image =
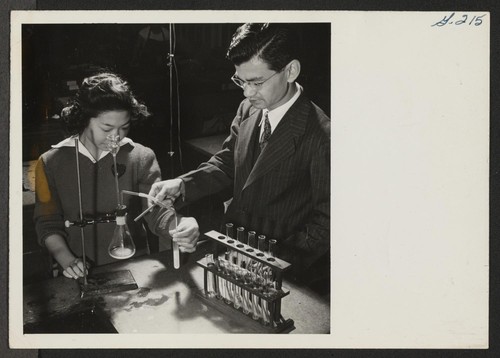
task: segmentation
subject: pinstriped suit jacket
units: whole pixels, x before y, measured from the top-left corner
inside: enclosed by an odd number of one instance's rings
[[[229,137],[225,140],[222,150],[217,153],[206,163],[201,164],[199,168],[182,176],[185,183],[185,200],[189,202],[232,186],[233,190],[233,199],[227,211],[227,221],[278,240],[278,256],[292,263],[296,273],[310,267],[323,256],[329,254],[330,246],[330,120],[321,109],[301,94],[279,123],[261,154],[256,159],[255,149],[258,144],[258,125],[262,116],[262,110],[252,107],[248,100],[244,100],[240,105],[236,116],[232,123]]]

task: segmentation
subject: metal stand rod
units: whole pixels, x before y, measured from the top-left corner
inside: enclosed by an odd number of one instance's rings
[[[75,148],[76,160],[77,178],[78,188],[79,210],[80,222],[83,222],[83,213],[82,202],[81,183],[80,175],[79,156],[79,140],[78,135],[75,138]],[[87,274],[86,270],[87,268],[86,263],[85,242],[84,227],[80,227],[81,235],[82,249],[82,253],[84,280],[84,285],[87,285]]]
[[[116,158],[116,154],[113,153],[112,156],[113,156],[114,168],[115,186],[117,198],[117,207],[120,207],[122,203],[122,200],[121,200],[119,187],[118,174]]]
[[[169,52],[168,56],[169,76],[169,91],[170,114],[170,149],[169,153],[172,158],[174,153],[173,148],[173,99],[172,86],[173,78],[172,80],[173,70],[173,63],[174,59],[172,38],[173,40],[172,31],[172,25],[173,24],[169,23]],[[172,164],[172,170],[175,168]],[[172,174],[173,176],[173,171]]]

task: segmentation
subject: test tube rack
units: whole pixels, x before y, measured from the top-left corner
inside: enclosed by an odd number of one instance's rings
[[[283,297],[289,295],[290,291],[282,286],[283,272],[292,265],[287,262],[213,230],[204,234],[206,237],[214,241],[214,254],[210,254],[196,262],[203,268],[204,276],[204,290],[199,293],[200,298],[209,305],[236,320],[243,320],[255,333],[287,333],[295,329],[293,319],[284,319],[281,313],[281,301]],[[231,253],[232,257],[227,260],[227,252]],[[246,264],[235,264],[237,260]],[[209,256],[213,257],[213,261],[209,262]],[[221,248],[225,250],[220,255]]]

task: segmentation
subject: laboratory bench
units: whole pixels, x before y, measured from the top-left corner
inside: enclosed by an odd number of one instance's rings
[[[129,271],[138,287],[133,289],[81,298],[81,288],[78,281],[61,276],[49,279],[48,275],[37,275],[36,272],[47,272],[46,256],[36,243],[32,222],[34,199],[34,173],[35,161],[23,162],[24,246],[24,272],[23,313],[25,334],[40,333],[224,333],[265,333],[257,322],[231,308],[222,310],[203,299],[204,271],[196,262],[204,257],[211,247],[209,241],[200,245],[195,253],[182,255],[182,263],[179,269],[174,269],[171,250],[161,251],[98,267],[92,269],[92,275]],[[326,334],[330,332],[330,300],[307,288],[285,279],[282,287],[291,292],[281,300],[281,311],[283,318],[294,320],[291,334]],[[208,137],[192,139],[185,143],[198,155],[198,163],[207,159],[221,148],[226,135],[216,135]],[[202,220],[203,212],[215,205],[209,200],[203,204],[202,213],[196,213],[196,217],[210,225],[218,221],[214,216],[215,210],[209,210],[209,217]]]
[[[203,301],[203,269],[195,263],[210,250],[211,244],[207,242],[200,245],[194,254],[181,254],[181,267],[174,270],[172,254],[170,250],[120,261],[94,268],[91,275],[129,270],[138,287],[132,290],[87,296],[81,299],[81,290],[78,281],[61,276],[25,285],[23,299],[24,333],[156,333],[211,333],[266,333],[260,331],[257,322],[230,307],[235,313],[230,315]],[[291,318],[294,322],[294,328],[290,334],[325,334],[330,332],[330,301],[309,289],[284,280],[282,287],[290,291],[289,295],[283,298],[281,312],[285,319]]]

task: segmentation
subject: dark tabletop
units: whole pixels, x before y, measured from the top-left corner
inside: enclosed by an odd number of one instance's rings
[[[198,296],[203,287],[203,269],[196,264],[196,260],[202,258],[210,245],[204,244],[193,254],[183,254],[181,268],[177,270],[173,268],[171,251],[165,251],[155,254],[141,256],[95,268],[91,274],[129,270],[137,284],[137,289],[82,298],[79,284],[76,280],[59,277],[24,286],[23,314],[25,327],[34,326],[41,323],[47,323],[54,319],[76,311],[95,308],[102,312],[119,333],[255,333],[246,316],[239,319],[239,315],[226,315],[206,304]],[[284,281],[283,286],[290,290],[290,294],[282,299],[282,314],[285,319],[291,318],[294,322],[295,328],[291,333],[330,333],[330,307],[328,301],[306,288],[300,287],[290,282]]]

